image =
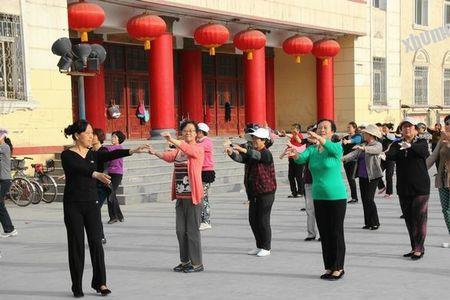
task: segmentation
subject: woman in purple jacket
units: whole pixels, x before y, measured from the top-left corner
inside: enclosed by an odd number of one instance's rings
[[[108,166],[107,172],[111,179],[112,192],[109,197],[108,202],[108,211],[110,219],[107,224],[112,224],[118,221],[123,222],[124,218],[120,208],[118,200],[116,195],[118,187],[121,183],[123,176],[123,158],[119,158],[111,161]],[[121,131],[113,131],[111,138],[112,146],[106,146],[108,151],[113,151],[119,149],[123,149],[121,144],[125,141],[126,137]]]

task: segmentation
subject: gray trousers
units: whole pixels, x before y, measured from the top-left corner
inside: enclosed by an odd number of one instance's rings
[[[179,244],[180,257],[180,261],[184,263],[190,262],[196,266],[202,264],[201,235],[199,229],[201,218],[202,204],[194,205],[191,200],[184,199],[176,201],[176,231]]]
[[[314,207],[314,202],[312,196],[312,184],[306,184],[304,185],[305,193],[305,206],[307,217],[307,237],[317,237],[316,222]]]

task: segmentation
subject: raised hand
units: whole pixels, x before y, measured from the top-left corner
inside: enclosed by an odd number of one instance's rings
[[[400,143],[400,150],[404,150],[409,148],[411,147],[411,143],[409,143],[405,141],[404,141]]]
[[[170,133],[171,132],[162,132],[160,135],[165,138],[165,139],[169,141],[172,137]]]
[[[354,150],[364,150],[364,146],[356,145],[353,147],[351,148]]]
[[[131,152],[134,153],[148,153],[150,148],[151,148],[150,145],[146,144],[144,145],[142,145],[138,147],[131,149]]]
[[[156,150],[154,149],[150,146],[149,145],[148,153],[151,155],[155,155],[156,154]]]
[[[232,145],[232,148],[237,151],[240,152],[246,152],[246,149],[240,146],[241,145],[234,144],[236,145]]]

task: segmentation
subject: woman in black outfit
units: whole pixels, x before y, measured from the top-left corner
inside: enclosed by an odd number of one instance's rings
[[[410,239],[411,247],[411,251],[402,256],[417,260],[423,257],[424,253],[424,242],[426,237],[427,225],[428,202],[430,193],[430,180],[426,163],[426,160],[429,155],[428,146],[428,142],[424,139],[417,138],[417,128],[414,120],[407,117],[400,124],[402,135],[402,139],[391,144],[386,154],[387,160],[396,161],[397,187],[397,192]]]
[[[244,148],[238,145],[225,145],[225,149],[227,153],[234,161],[245,164],[245,168],[244,183],[249,201],[249,222],[256,241],[256,248],[247,254],[262,257],[270,255],[271,251],[271,236],[270,215],[275,196],[276,186],[276,178],[272,153],[267,148],[267,144],[270,139],[268,130],[264,128],[263,127],[246,134],[246,140],[252,140],[253,147]]]
[[[61,152],[61,159],[66,181],[63,199],[64,220],[67,232],[69,264],[72,282],[72,290],[74,297],[83,297],[82,284],[82,278],[84,266],[84,230],[86,230],[93,270],[93,276],[91,284],[92,288],[103,295],[111,293],[106,284],[106,274],[102,241],[100,211],[98,205],[97,180],[110,185],[110,176],[96,171],[98,167],[108,161],[138,153],[148,152],[148,146],[142,146],[134,149],[118,150],[110,152],[104,152],[92,151],[93,130],[91,125],[85,120],[80,120],[64,129],[65,136],[71,135],[76,144],[72,147]]]

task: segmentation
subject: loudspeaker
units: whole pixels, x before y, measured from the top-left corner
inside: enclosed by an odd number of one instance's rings
[[[91,53],[89,57],[92,58],[98,58],[100,64],[104,62],[105,61],[107,52],[106,51],[104,47],[98,44],[92,44],[91,47]]]
[[[82,43],[83,44],[78,44],[73,46],[72,49],[73,52],[77,58],[81,59],[84,66],[86,65],[88,56],[90,55],[91,51],[91,45]]]
[[[59,56],[63,56],[69,53],[72,54],[72,45],[69,38],[63,37],[64,38],[60,38],[54,42],[51,49],[52,53]]]

